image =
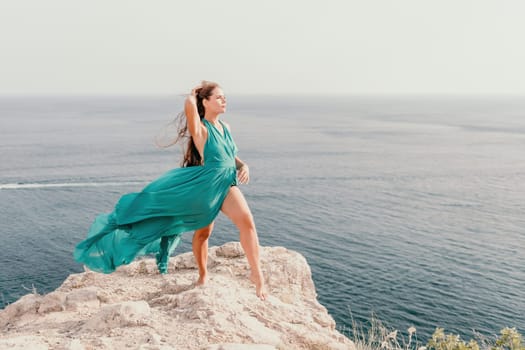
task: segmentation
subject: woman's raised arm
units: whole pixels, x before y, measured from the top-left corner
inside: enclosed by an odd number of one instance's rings
[[[206,137],[206,128],[201,122],[197,107],[197,94],[196,90],[201,87],[200,86],[193,89],[186,99],[184,109],[185,115],[187,119],[187,123],[188,129],[198,149],[202,149],[201,145],[203,145]]]

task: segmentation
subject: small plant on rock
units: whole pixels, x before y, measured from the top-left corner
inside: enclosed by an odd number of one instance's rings
[[[467,343],[460,339],[460,336],[451,334],[445,335],[443,328],[437,328],[433,334],[427,345],[428,349],[433,350],[481,350],[478,344],[475,340],[471,340]]]
[[[525,345],[523,341],[522,335],[514,328],[510,328],[506,327],[500,331],[500,336],[496,340],[494,346],[490,349],[495,350],[525,350]]]

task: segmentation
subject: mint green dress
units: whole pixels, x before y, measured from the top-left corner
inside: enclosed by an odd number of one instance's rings
[[[166,273],[168,258],[179,242],[182,233],[198,229],[211,224],[218,214],[231,186],[237,185],[235,158],[237,152],[237,148],[228,129],[223,125],[223,134],[205,119],[201,119],[208,131],[208,137],[204,146],[203,165],[173,169],[167,172],[146,186],[141,192],[126,194],[121,197],[111,213],[98,215],[91,227],[87,237],[77,245],[73,254],[76,261],[84,264],[92,270],[105,273],[112,273],[118,266],[130,263],[138,256],[148,254],[156,254],[158,268],[161,273]]]

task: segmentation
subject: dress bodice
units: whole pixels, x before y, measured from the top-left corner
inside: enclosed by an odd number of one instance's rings
[[[203,163],[205,167],[235,167],[235,157],[237,153],[237,147],[227,127],[220,121],[223,131],[222,135],[216,127],[205,119],[202,120],[208,131],[208,136],[204,148],[204,159]]]

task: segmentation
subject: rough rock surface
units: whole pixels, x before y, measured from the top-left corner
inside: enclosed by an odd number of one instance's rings
[[[210,248],[209,261],[209,280],[205,286],[194,286],[198,273],[192,254],[188,253],[170,258],[168,275],[159,275],[154,259],[143,259],[121,267],[114,273],[106,275],[89,271],[69,276],[59,288],[46,295],[28,294],[0,311],[0,349],[68,349],[72,350],[115,349],[169,350],[175,349],[238,350],[302,349],[355,349],[354,344],[335,329],[335,322],[324,307],[318,303],[310,269],[302,255],[281,247],[262,247],[261,260],[270,293],[269,298],[263,302],[256,297],[254,286],[249,282],[247,261],[239,244],[232,242],[219,247]]]

